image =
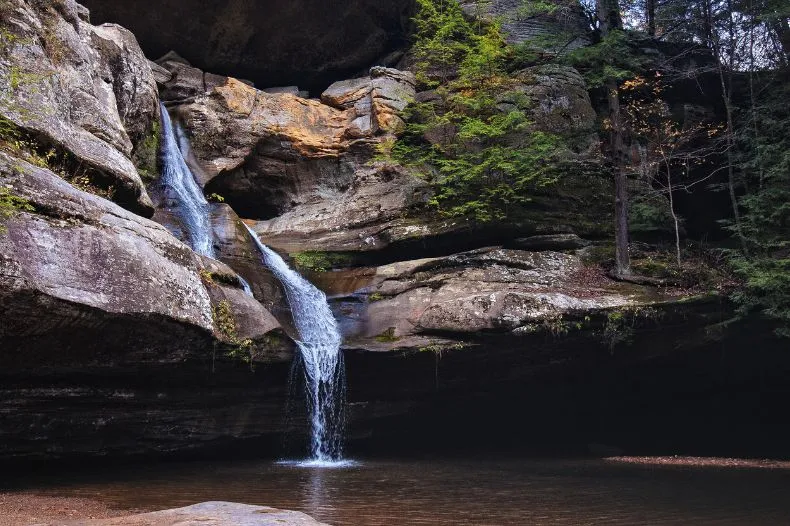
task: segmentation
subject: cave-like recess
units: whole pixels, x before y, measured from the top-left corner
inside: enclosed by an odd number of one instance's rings
[[[259,87],[297,85],[316,94],[334,80],[354,75],[379,62],[404,44],[414,0],[129,0],[123,2],[100,0],[81,0],[91,11],[92,24],[118,23],[134,33],[149,58],[155,59],[173,49],[197,67],[211,72],[252,80]]]

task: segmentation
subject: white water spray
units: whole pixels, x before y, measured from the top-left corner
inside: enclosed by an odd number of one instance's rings
[[[260,242],[254,231],[245,225],[261,253],[263,262],[275,275],[284,287],[292,311],[294,323],[301,339],[298,344],[304,364],[307,404],[311,428],[310,465],[337,462],[342,456],[345,395],[345,372],[340,347],[342,340],[338,326],[327,301],[325,294],[288,266],[278,254]]]
[[[175,201],[175,211],[181,221],[190,245],[195,252],[208,257],[215,258],[209,213],[209,205],[192,173],[186,164],[185,158],[188,154],[188,141],[180,126],[176,125],[175,129],[166,107],[160,102],[162,126],[162,180],[168,200]]]

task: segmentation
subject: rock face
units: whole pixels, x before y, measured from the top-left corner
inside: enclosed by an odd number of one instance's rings
[[[172,361],[193,353],[198,355],[209,351],[214,330],[213,306],[224,299],[233,313],[242,319],[240,337],[264,340],[270,333],[279,333],[280,326],[262,307],[243,293],[238,285],[205,287],[202,275],[236,277],[230,269],[210,260],[202,260],[159,225],[130,213],[103,199],[78,190],[48,171],[0,153],[1,180],[17,196],[28,200],[34,211],[20,213],[6,223],[0,242],[2,292],[0,302],[4,323],[0,333],[4,352],[0,359],[7,363],[36,363],[45,357],[17,354],[31,345],[48,349],[52,360],[76,363],[95,352],[110,355],[113,360],[130,361],[148,359]],[[145,338],[130,349],[130,340],[143,334]],[[40,309],[47,309],[46,318],[35,313]]]
[[[50,172],[0,153],[0,184],[30,203],[34,210],[19,213],[4,222],[0,240],[0,359],[3,371],[0,407],[4,422],[0,435],[0,458],[21,458],[106,454],[149,454],[212,446],[240,436],[261,438],[282,432],[281,414],[285,401],[281,387],[260,386],[261,375],[255,376],[238,359],[255,362],[262,369],[284,364],[275,379],[283,384],[293,349],[277,320],[258,302],[243,292],[232,269],[218,262],[199,257],[158,224],[131,213],[102,198],[78,190]],[[247,338],[251,343],[233,358],[227,354]],[[233,334],[221,330],[232,319]]]
[[[184,526],[190,524],[199,524],[207,526],[328,526],[316,521],[304,513],[267,507],[225,502],[205,502],[186,507],[111,519],[80,521],[79,525],[90,526],[120,526],[132,524],[136,526]],[[59,524],[72,524],[68,522]]]
[[[547,50],[553,52],[562,52],[575,49],[588,43],[586,21],[580,5],[575,2],[550,2],[557,5],[553,12],[543,12],[538,8],[534,12],[524,11],[529,7],[520,0],[495,0],[488,2],[478,2],[474,0],[458,0],[466,15],[490,19],[496,19],[502,21],[502,27],[510,43],[518,44],[536,40],[540,46],[541,39],[549,38],[558,41]]]
[[[74,156],[87,174],[92,184],[113,188],[114,199],[128,209],[149,216],[153,213],[153,207],[131,158],[134,149],[144,141],[158,115],[157,94],[152,72],[133,35],[119,26],[93,27],[87,21],[87,10],[72,0],[53,3],[44,3],[21,0],[8,0],[0,12],[3,27],[7,30],[0,52],[0,82],[6,95],[0,105],[0,114],[34,137],[45,149],[51,147]]]
[[[270,224],[255,226],[258,232],[279,248],[300,247],[307,243],[315,247],[352,250],[377,248],[368,238],[402,215],[404,210],[425,202],[430,194],[427,185],[404,170],[370,162],[378,142],[401,128],[403,123],[398,114],[414,96],[414,77],[409,73],[386,68],[373,68],[368,77],[336,83],[327,90],[320,101],[301,98],[290,93],[268,93],[257,90],[235,79],[207,75],[171,57],[165,57],[159,64],[171,74],[160,82],[163,96],[172,103],[174,115],[182,121],[191,138],[193,170],[206,186],[206,194],[220,193],[237,213],[247,218],[278,217]]]
[[[206,184],[206,194],[220,193],[238,214],[249,219],[262,219],[254,227],[268,245],[290,253],[313,250],[376,254],[385,249],[417,245],[423,241],[430,246],[446,244],[456,251],[476,247],[486,237],[497,243],[512,237],[560,232],[597,236],[601,220],[610,214],[608,181],[570,176],[544,194],[538,189],[534,198],[534,218],[517,225],[493,225],[480,230],[464,220],[435,217],[424,209],[432,193],[428,184],[400,167],[373,161],[377,146],[400,130],[404,123],[398,115],[412,99],[426,96],[414,93],[414,77],[409,73],[387,68],[373,68],[367,77],[335,82],[322,94],[321,102],[303,99],[291,93],[263,93],[237,80],[206,74],[171,54],[159,60],[161,93],[192,138],[190,157],[195,174]],[[575,137],[572,147],[581,161],[596,163],[599,156],[595,131],[595,116],[581,76],[570,67],[544,66],[521,71],[514,79],[515,87],[535,100],[532,117],[539,129]],[[500,102],[504,110],[509,101]]]
[[[149,56],[156,57],[174,49],[203,70],[252,79],[258,86],[281,86],[295,84],[317,93],[336,79],[346,77],[369,68],[404,42],[405,29],[413,3],[409,0],[399,0],[384,2],[373,0],[353,0],[340,3],[328,3],[321,0],[302,0],[291,2],[244,0],[223,1],[167,0],[160,2],[149,0],[134,0],[123,2],[108,2],[100,0],[86,0],[95,21],[120,23],[134,32]],[[140,16],[154,11],[157,16]]]
[[[600,279],[592,285],[579,256],[558,252],[531,252],[498,248],[487,248],[445,257],[401,262],[374,268],[365,275],[359,273],[352,292],[365,294],[368,300],[360,307],[353,307],[360,300],[357,295],[347,296],[348,300],[339,300],[339,314],[345,313],[349,347],[380,350],[428,347],[434,345],[447,346],[448,342],[462,343],[480,333],[519,334],[530,333],[550,324],[618,307],[645,306],[660,300],[650,290]],[[327,287],[331,287],[332,276],[327,276]]]

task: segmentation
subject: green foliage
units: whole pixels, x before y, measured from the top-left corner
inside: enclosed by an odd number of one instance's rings
[[[415,27],[415,40],[412,51],[416,60],[415,67],[418,81],[429,87],[435,87],[455,76],[458,65],[470,54],[471,40],[474,35],[474,30],[458,4],[453,0],[417,0],[417,15],[414,19]]]
[[[400,338],[395,335],[395,331],[396,331],[395,327],[391,327],[375,337],[375,340],[382,343],[389,343],[398,341]]]
[[[640,321],[649,320],[657,321],[660,316],[660,312],[651,307],[646,307],[638,306],[636,307],[626,307],[610,311],[607,315],[607,318],[603,329],[602,336],[604,342],[612,352],[619,344],[630,343],[636,331],[637,326]]]
[[[223,300],[213,307],[213,318],[214,324],[219,334],[229,341],[237,341],[237,326],[230,304],[227,300]]]
[[[644,68],[647,58],[629,44],[629,38],[626,32],[614,29],[597,43],[591,46],[581,47],[569,53],[565,58],[568,63],[578,69],[583,75],[589,88],[599,88],[613,82],[616,84],[633,77]]]
[[[786,103],[790,94],[790,86],[785,85],[765,92],[772,98],[765,102],[758,116],[757,129],[761,131],[757,137],[744,135],[741,139],[746,143],[740,145],[745,157],[741,166],[750,191],[741,198],[740,203],[744,210],[741,227],[748,244],[749,254],[733,253],[731,261],[737,274],[744,282],[744,287],[733,295],[739,305],[741,314],[759,313],[777,322],[776,333],[781,336],[790,337],[790,109]]]
[[[251,370],[253,367],[252,365],[254,354],[256,350],[253,340],[249,339],[245,339],[243,340],[239,340],[226,352],[227,356],[233,359],[237,359],[245,363],[250,364]]]
[[[3,115],[0,115],[0,150],[4,151],[15,157],[22,159],[36,166],[43,168],[48,168],[52,160],[56,155],[54,149],[45,149],[34,139],[14,122]]]
[[[673,218],[664,199],[654,197],[652,198],[633,202],[629,209],[629,228],[632,233],[664,232],[671,230]]]
[[[346,254],[317,251],[304,251],[290,254],[296,266],[304,270],[308,270],[316,272],[326,272],[334,267],[348,265],[352,257]]]
[[[444,215],[472,217],[481,222],[504,219],[529,201],[531,189],[555,182],[562,171],[557,166],[564,150],[564,142],[559,136],[535,130],[527,115],[531,102],[515,87],[505,68],[514,50],[505,43],[498,23],[472,25],[466,18],[457,3],[451,0],[419,0],[415,23],[418,29],[413,49],[417,60],[416,69],[418,80],[424,87],[435,88],[436,97],[431,101],[412,104],[405,114],[407,125],[403,136],[392,145],[384,145],[382,156],[411,168],[434,186],[435,194],[430,203]]]
[[[6,220],[11,218],[21,211],[33,211],[34,209],[27,199],[14,195],[9,188],[0,186],[0,233],[5,232],[5,228],[1,223]]]
[[[226,355],[231,358],[240,360],[252,366],[253,357],[256,350],[255,343],[250,339],[241,339],[238,335],[238,329],[236,321],[234,317],[230,303],[226,300],[221,300],[212,310],[214,326],[219,334],[228,344]],[[202,271],[200,276],[204,277]]]
[[[158,165],[158,157],[161,134],[161,125],[156,121],[152,123],[150,133],[137,146],[131,157],[140,175],[144,182],[152,182],[158,179],[159,170]]]
[[[374,302],[383,301],[381,300],[385,299],[384,295],[379,292],[375,292],[371,294],[370,294],[368,298],[369,302],[373,303]]]

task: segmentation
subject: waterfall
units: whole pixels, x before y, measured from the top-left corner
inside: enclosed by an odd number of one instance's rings
[[[237,277],[241,285],[243,290],[248,296],[253,297],[254,297],[254,295],[250,285],[249,284],[241,275],[237,275]]]
[[[166,107],[160,103],[162,120],[162,150],[161,154],[162,172],[162,183],[165,188],[166,197],[175,201],[175,211],[181,220],[188,242],[195,252],[213,258],[215,257],[209,214],[209,205],[205,198],[201,189],[185,162],[185,158],[188,154],[189,143],[181,127],[176,123],[175,129]]]
[[[325,294],[288,266],[278,254],[260,242],[253,230],[246,227],[261,253],[263,262],[284,286],[293,316],[293,320],[301,341],[297,341],[305,371],[305,388],[311,431],[310,453],[312,460],[319,463],[338,461],[342,456],[345,396],[345,373],[341,350],[341,337],[337,323],[328,304]]]

